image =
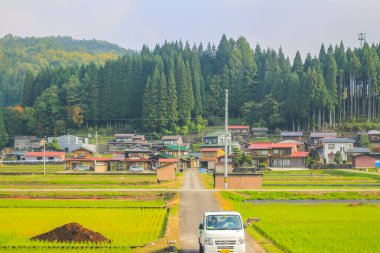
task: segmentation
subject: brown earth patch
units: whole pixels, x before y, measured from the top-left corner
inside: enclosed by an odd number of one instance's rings
[[[109,243],[112,241],[101,234],[90,230],[85,228],[77,223],[70,223],[54,229],[46,233],[35,236],[30,239],[33,240],[45,241],[54,242],[79,242],[79,243],[83,242],[104,243]]]

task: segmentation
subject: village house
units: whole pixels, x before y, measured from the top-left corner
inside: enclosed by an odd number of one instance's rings
[[[215,169],[218,161],[218,158],[224,156],[225,154],[224,149],[220,148],[202,148],[200,151],[201,155],[200,160],[200,166],[204,168],[211,169]]]
[[[261,143],[257,142],[252,144],[248,149],[250,152],[252,157],[253,165],[257,166],[264,163],[271,167],[283,167],[302,168],[306,168],[306,158],[309,152],[299,151],[297,142],[289,142],[277,143],[265,142]]]
[[[154,153],[149,148],[141,146],[142,145],[135,145],[125,151],[125,157],[124,161],[125,163],[126,169],[129,169],[131,165],[132,166],[136,166],[145,169],[149,169],[152,165],[151,166],[150,155]]]
[[[161,139],[161,140],[164,146],[165,145],[182,145],[183,143],[182,137],[180,135],[177,135],[173,136],[163,136]]]
[[[280,134],[281,140],[290,140],[303,141],[303,136],[304,138],[303,132],[290,132],[282,131]]]
[[[272,149],[271,154],[271,161],[270,163],[272,167],[286,167],[305,168],[306,166],[306,158],[308,154],[308,152],[304,152],[300,151],[297,150],[297,143],[273,143],[271,146]]]
[[[186,146],[179,145],[181,146],[175,145],[167,145],[163,147],[162,147],[156,150],[162,155],[166,155],[167,158],[177,158],[183,156],[185,156],[189,154],[189,148]]]
[[[32,151],[39,151],[43,146],[46,141],[44,138],[38,138],[35,136],[15,136],[14,139],[14,150],[17,151],[27,151],[25,150]]]
[[[137,144],[141,146],[148,146],[151,144],[148,144],[146,140],[144,135],[130,134],[115,134],[114,137],[115,138],[113,141],[109,142],[108,143],[109,148],[107,149],[111,152],[124,151],[129,148]]]
[[[228,126],[228,129],[232,136],[232,139],[235,140],[248,140],[250,131],[248,125],[238,126],[230,126],[232,125]]]
[[[225,160],[225,156],[219,156],[215,165],[215,173],[224,173],[225,164],[224,162]],[[234,168],[233,160],[232,159],[232,155],[228,155],[227,160],[227,171],[228,173],[232,173]]]
[[[268,137],[268,128],[252,128],[252,133],[253,137],[258,138],[264,138]]]
[[[368,131],[368,139],[371,143],[380,144],[380,131],[376,130],[370,130],[372,131]]]
[[[309,139],[308,144],[312,146],[316,146],[321,145],[321,140],[325,138],[335,138],[337,137],[337,133],[331,132],[311,132],[310,135]]]
[[[271,149],[272,142],[254,142],[248,147],[248,151],[249,151],[252,157],[252,162],[254,166],[257,166],[261,164],[266,164],[268,167],[270,163],[271,151],[272,147]]]
[[[225,148],[225,131],[218,131],[211,133],[204,136],[202,140],[203,140],[203,143],[198,146],[201,148]],[[227,152],[228,154],[232,154],[233,147],[234,148],[240,148],[240,146],[239,142],[235,141],[231,141],[231,133],[227,131]]]
[[[206,144],[224,144],[225,142],[225,131],[220,130],[203,136],[203,143]],[[227,133],[227,142],[231,142],[231,133],[229,130]]]
[[[48,137],[48,143],[52,143],[54,139],[56,139],[60,148],[66,152],[73,152],[73,150],[75,150],[79,148],[84,148],[89,150],[96,151],[96,145],[90,144],[88,138],[76,137],[78,136],[70,135],[62,135],[64,136],[54,137]]]
[[[100,170],[105,172],[106,171],[110,169],[110,163],[112,159],[113,158],[94,157],[94,152],[91,150],[84,148],[77,148],[71,152],[71,157],[67,158],[66,159],[66,170],[85,171],[95,170],[95,167],[97,167],[97,171]],[[99,163],[98,167],[97,163]]]
[[[335,156],[338,151],[340,151],[342,156],[342,161],[347,161],[347,151],[353,149],[353,146],[355,142],[354,140],[346,138],[326,138],[322,140],[323,148],[323,158],[326,164],[327,163],[335,163]]]
[[[166,145],[166,146],[159,148],[156,151],[160,153],[156,155],[152,159],[152,160],[156,160],[156,163],[159,162],[159,159],[164,158],[173,158],[180,159],[180,164],[179,169],[191,168],[200,166],[199,165],[198,159],[196,156],[192,155],[188,146],[180,145],[181,146],[175,145]]]
[[[25,161],[32,162],[38,161],[42,161],[44,160],[50,162],[64,162],[65,158],[65,152],[52,152],[48,151],[50,152],[26,152],[24,156]]]

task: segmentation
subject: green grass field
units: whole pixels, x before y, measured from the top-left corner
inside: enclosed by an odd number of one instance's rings
[[[38,165],[10,165],[0,164],[0,173],[43,173],[44,169],[42,164]],[[46,173],[53,173],[66,170],[65,169],[65,164],[46,164]]]
[[[34,247],[44,247],[39,249],[45,251],[45,247],[58,247],[53,252],[60,251],[59,246],[65,248],[67,252],[88,252],[91,247],[99,246],[122,247],[124,252],[128,252],[130,246],[140,246],[158,239],[163,236],[165,229],[168,212],[166,208],[152,206],[162,206],[165,202],[159,200],[143,201],[101,200],[28,200],[0,199],[0,252],[14,252],[12,247],[22,247],[27,249],[17,249],[17,252],[29,252]],[[93,245],[95,244],[75,244],[31,241],[29,238],[39,234],[47,232],[57,227],[71,222],[76,222],[87,228],[100,233],[112,240],[111,244]],[[98,248],[95,252],[122,252],[117,248],[111,250]],[[79,248],[83,246],[87,247],[84,250]],[[73,251],[66,247],[74,247]],[[52,252],[50,249],[45,252]]]
[[[262,184],[262,188],[267,189],[272,189],[276,188],[283,189],[289,188],[294,189],[306,189],[311,188],[315,189],[332,188],[353,188],[351,189],[364,188],[372,189],[375,188],[380,188],[380,175],[365,173],[358,173],[335,170],[308,170],[306,171],[265,171],[263,177]],[[206,188],[213,188],[213,174],[201,174],[200,177]]]
[[[285,252],[299,252],[306,253],[323,252],[327,253],[332,252],[366,252],[370,253],[375,252],[380,252],[380,244],[377,242],[380,235],[380,205],[360,205],[338,204],[254,204],[234,200],[233,204],[235,209],[241,212],[245,219],[255,217],[260,218],[260,222],[253,222],[253,229],[248,229],[251,234],[258,232],[265,237],[269,239],[280,249]]]
[[[372,192],[357,192],[353,191],[345,192],[267,192],[245,191],[241,191],[237,192],[222,192],[222,196],[228,199],[236,201],[264,200],[380,200],[380,191]]]
[[[158,184],[156,175],[148,174],[150,175],[138,175],[134,174],[128,175],[110,175],[88,174],[79,175],[61,174],[54,174],[42,175],[38,174],[22,175],[2,175],[0,178],[0,188],[23,188],[27,189],[40,188],[70,188],[74,189],[79,188],[99,188],[97,189],[106,188],[150,188],[154,189],[159,188],[179,188],[182,182],[183,174],[179,173],[174,181],[167,181],[159,183]]]

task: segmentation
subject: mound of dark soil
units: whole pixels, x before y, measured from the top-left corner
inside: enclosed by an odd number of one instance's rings
[[[47,241],[54,242],[54,241],[59,242],[85,242],[104,243],[104,242],[108,243],[112,242],[101,234],[90,230],[85,228],[77,223],[70,223],[54,229],[48,232],[31,238],[31,240]]]

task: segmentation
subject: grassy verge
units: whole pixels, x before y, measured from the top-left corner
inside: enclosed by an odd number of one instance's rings
[[[206,189],[213,189],[214,185],[214,181],[213,174],[209,173],[200,173],[198,174],[201,181]]]

